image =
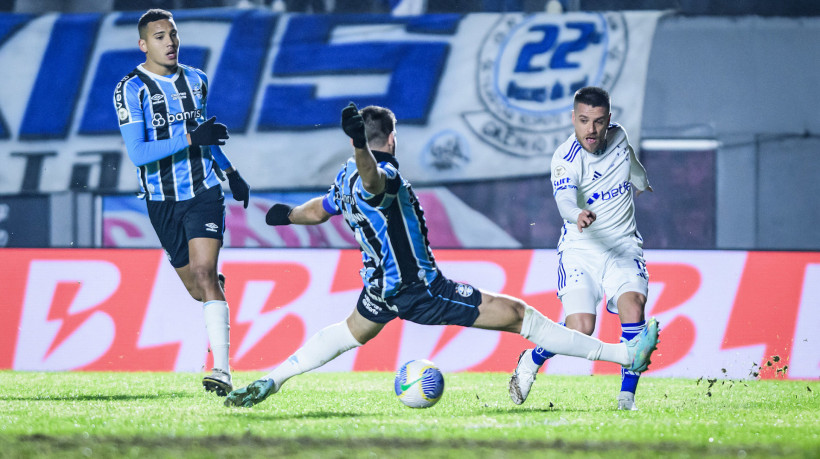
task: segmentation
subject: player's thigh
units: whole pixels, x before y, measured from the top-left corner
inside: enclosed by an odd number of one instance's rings
[[[382,330],[386,323],[378,323],[364,317],[357,308],[354,308],[352,312],[346,320],[347,325],[352,335],[360,344],[364,344],[376,336]]]
[[[149,218],[162,247],[172,266],[178,270],[189,264],[188,242],[182,217],[182,213],[178,212],[179,208],[185,206],[185,202],[167,201],[150,201],[146,202]],[[179,276],[184,280],[183,273]]]
[[[189,241],[198,238],[211,239],[217,241],[216,252],[207,249],[203,256],[214,257],[222,243],[225,226],[225,212],[224,197],[221,188],[214,187],[185,202],[186,206],[182,218],[185,234]]]
[[[623,246],[608,259],[603,284],[607,300],[607,309],[614,314],[619,312],[618,306],[622,295],[628,292],[634,292],[643,297],[644,303],[648,292],[648,280],[649,276],[643,255],[642,248],[636,244],[629,243]]]
[[[188,240],[189,252],[189,265],[191,269],[197,271],[199,270],[208,272],[213,271],[214,276],[216,276],[216,272],[218,257],[221,246],[221,241],[217,239],[202,237],[198,237]]]
[[[521,300],[512,296],[481,290],[481,303],[478,308],[479,314],[472,326],[476,328],[506,331],[516,333],[521,331],[526,304]]]
[[[598,251],[567,250],[559,254],[559,266],[558,271],[559,277],[558,296],[562,303],[565,316],[582,313],[587,314],[596,314],[597,307],[603,299],[604,291],[601,283],[601,279],[604,263],[604,255]]]
[[[398,317],[396,308],[391,307],[381,298],[368,292],[367,288],[363,288],[358,299],[356,307],[357,315],[371,322],[384,324]]]
[[[421,282],[409,286],[403,289],[396,295],[385,299],[390,308],[394,310],[401,319],[424,325],[448,325],[471,326],[479,315],[479,306],[482,302],[482,293],[469,284],[453,281],[440,274],[428,285]]]

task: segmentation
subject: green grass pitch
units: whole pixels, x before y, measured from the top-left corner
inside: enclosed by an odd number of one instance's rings
[[[0,458],[41,457],[311,457],[322,458],[373,457],[475,458],[530,457],[820,457],[820,381],[642,378],[637,398],[641,411],[623,412],[615,410],[619,380],[618,376],[539,376],[526,404],[514,406],[507,395],[507,373],[445,373],[446,387],[442,400],[430,409],[411,409],[403,406],[392,393],[392,373],[310,373],[290,380],[279,393],[251,409],[224,407],[221,398],[202,390],[198,373],[97,373],[75,372],[42,373],[1,371],[0,376]],[[235,383],[248,384],[263,373],[234,373]]]

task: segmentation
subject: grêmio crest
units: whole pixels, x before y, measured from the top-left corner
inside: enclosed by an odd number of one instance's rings
[[[562,15],[537,14],[533,15],[512,14],[501,16],[485,37],[479,53],[477,72],[477,89],[485,110],[463,113],[462,116],[473,132],[484,142],[507,154],[525,157],[549,155],[572,133],[571,114],[574,91],[582,87],[593,85],[610,90],[617,81],[623,68],[629,44],[625,20],[620,12],[606,13],[574,13]]]

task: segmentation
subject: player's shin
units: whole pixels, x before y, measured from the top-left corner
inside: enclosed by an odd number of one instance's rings
[[[346,322],[342,321],[324,328],[310,338],[291,356],[262,379],[273,379],[276,391],[290,378],[322,366],[348,350],[358,347],[362,345],[353,336]]]
[[[530,355],[533,362],[540,367],[549,359],[555,356],[555,354],[539,346],[535,347],[537,348],[532,349]],[[560,322],[558,325],[565,326],[565,322]]]
[[[522,327],[520,335],[555,354],[566,355],[584,358],[591,360],[602,360],[625,365],[629,364],[629,356],[625,345],[621,343],[615,344],[604,343],[597,339],[562,326],[552,321],[530,306],[526,306]]]
[[[622,380],[621,391],[635,394],[641,373],[627,370],[623,367],[621,370]],[[622,330],[621,342],[626,342],[632,339],[639,334],[646,326],[646,320],[641,320],[640,322],[624,324],[621,324]]]
[[[203,303],[203,312],[210,345],[213,354],[214,364],[214,368],[220,369],[230,374],[229,359],[229,331],[230,327],[229,322],[229,308],[227,302],[223,301],[216,300]]]

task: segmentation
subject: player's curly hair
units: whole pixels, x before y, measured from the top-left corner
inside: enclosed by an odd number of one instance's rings
[[[148,24],[152,22],[165,19],[169,20],[173,20],[173,16],[171,12],[161,9],[148,9],[141,17],[138,23],[138,30],[140,38],[144,39],[146,37],[144,35]]]
[[[592,86],[588,86],[575,91],[573,107],[575,108],[580,103],[594,107],[605,107],[607,113],[610,112],[611,105],[609,93],[603,88]]]
[[[375,146],[381,146],[386,144],[390,133],[394,131],[396,122],[396,118],[394,114],[390,109],[383,107],[370,105],[364,108],[360,112],[365,124],[365,131],[367,135],[367,142]]]

